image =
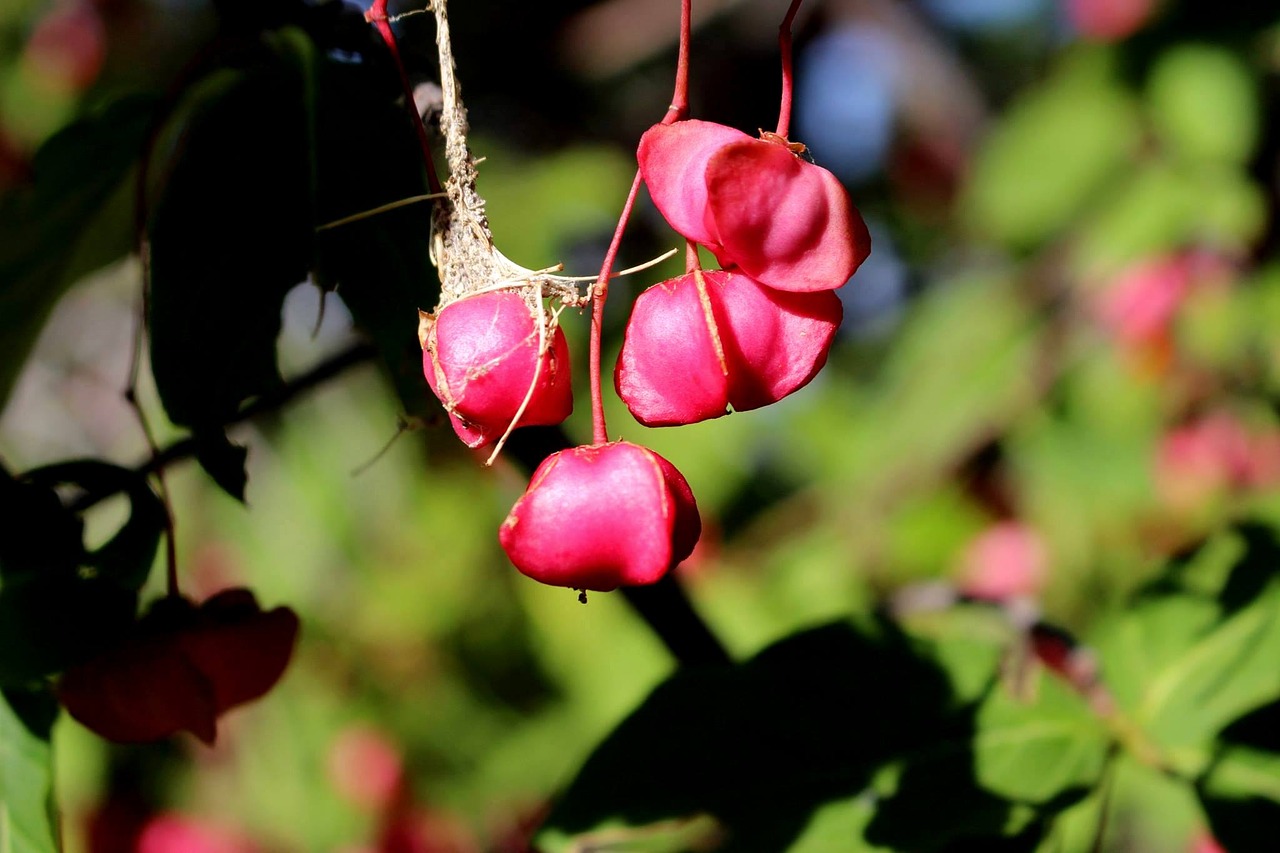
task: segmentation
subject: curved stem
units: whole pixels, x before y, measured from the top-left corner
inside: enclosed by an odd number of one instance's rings
[[[408,112],[422,151],[428,182],[428,188],[431,193],[442,193],[442,187],[436,172],[430,144],[422,118],[418,111],[406,70],[401,59],[394,33],[387,15],[387,0],[375,0],[365,15],[365,19],[376,27],[388,49],[398,73]]]
[[[641,174],[637,171],[603,262],[600,274],[592,290],[592,314],[589,353],[590,391],[592,403],[593,440],[596,445],[607,443],[608,435],[604,413],[601,379],[601,363],[604,308],[607,299],[608,283],[625,228],[630,218],[641,182]],[[679,48],[675,82],[671,104],[661,123],[670,124],[683,118],[688,110],[688,74],[692,0],[682,0]]]
[[[613,236],[605,256],[599,276],[592,289],[593,299],[589,352],[590,391],[592,404],[593,444],[607,444],[608,436],[603,407],[601,376],[602,335],[604,311],[610,275],[625,229],[631,215],[641,182],[641,176],[637,170]]]
[[[779,115],[776,134],[784,138],[788,137],[793,93],[792,35],[791,27],[802,0],[793,0],[779,28],[779,46],[782,70],[782,88]]]
[[[701,263],[698,251],[697,245],[694,241],[686,240],[686,274],[688,274],[701,269]]]

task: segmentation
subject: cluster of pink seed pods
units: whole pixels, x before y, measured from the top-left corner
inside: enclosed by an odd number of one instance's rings
[[[769,405],[805,386],[822,369],[842,318],[842,304],[833,291],[846,283],[870,252],[868,229],[836,176],[804,157],[805,147],[786,138],[790,91],[789,25],[797,0],[783,25],[784,99],[778,131],[754,137],[725,125],[683,118],[680,106],[642,136],[637,153],[639,174],[593,292],[592,361],[593,443],[554,453],[542,462],[500,528],[499,541],[516,568],[537,581],[586,591],[654,583],[691,554],[701,533],[701,520],[689,483],[669,461],[636,443],[607,440],[599,385],[600,318],[612,263],[641,180],[664,219],[688,242],[686,274],[650,287],[635,300],[614,374],[615,388],[635,418],[647,426],[683,425]],[[499,442],[515,426],[559,424],[572,410],[568,353],[562,332],[529,290],[530,277],[506,287],[486,285],[473,294],[454,295],[433,315],[424,315],[420,331],[427,382],[446,408],[457,435],[471,448]],[[696,247],[703,246],[720,262],[720,270],[702,270]],[[682,5],[682,66],[687,61],[688,5]],[[675,104],[686,104],[684,73],[678,71]],[[449,193],[455,209],[468,203],[456,189]],[[451,168],[467,173],[472,164],[451,161]]]

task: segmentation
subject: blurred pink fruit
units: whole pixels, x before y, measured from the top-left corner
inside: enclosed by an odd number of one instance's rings
[[[991,526],[970,542],[962,555],[959,586],[962,592],[972,597],[1000,601],[1037,596],[1043,587],[1048,571],[1047,549],[1038,533],[1020,522],[1004,521]]]
[[[138,838],[137,853],[255,853],[258,848],[249,840],[230,830],[188,817],[170,813],[155,817],[146,824]]]
[[[1158,494],[1167,505],[1187,509],[1229,493],[1272,486],[1280,482],[1280,434],[1273,429],[1251,430],[1236,417],[1226,412],[1217,412],[1179,426],[1169,431],[1161,441],[1156,458],[1156,485]]]
[[[59,92],[74,93],[83,90],[96,80],[106,56],[106,31],[98,11],[93,4],[82,0],[66,0],[55,5],[39,20],[26,46],[23,60],[30,72],[36,76],[42,85]]]
[[[239,588],[222,591],[198,607],[184,597],[170,596],[158,601],[122,642],[65,671],[55,688],[60,702],[74,719],[107,740],[124,743],[156,741],[186,730],[207,744],[215,742],[217,718],[230,709],[264,695],[281,678],[292,655],[299,627],[298,617],[285,606],[262,612],[250,590]]]
[[[330,747],[327,765],[330,781],[339,793],[354,804],[371,811],[378,812],[386,809],[394,799],[404,783],[404,765],[399,750],[387,736],[368,726],[356,725],[341,731]]]
[[[1147,23],[1155,10],[1157,0],[1065,0],[1065,7],[1068,18],[1076,30],[1087,38],[1098,41],[1120,41],[1135,33]]]
[[[1192,273],[1191,263],[1184,256],[1165,256],[1145,260],[1128,268],[1112,280],[1097,302],[1097,315],[1104,327],[1123,345],[1136,346],[1157,343],[1170,332],[1174,318],[1188,291]]]

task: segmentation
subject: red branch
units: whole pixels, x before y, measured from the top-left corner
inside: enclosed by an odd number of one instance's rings
[[[604,306],[607,298],[608,282],[622,238],[631,215],[641,182],[641,175],[637,171],[603,262],[600,274],[593,288],[593,304],[589,350],[590,389],[592,404],[593,444],[607,444],[608,434],[604,413],[601,379],[601,364]],[[692,0],[682,0],[679,48],[673,96],[668,111],[660,123],[670,124],[683,118],[688,110],[688,74]]]
[[[428,189],[431,194],[442,192],[442,187],[436,172],[430,144],[421,116],[418,111],[409,79],[398,50],[397,42],[386,12],[387,0],[375,0],[365,15],[365,20],[376,27],[391,55],[397,70],[408,111],[422,151],[428,180]]]

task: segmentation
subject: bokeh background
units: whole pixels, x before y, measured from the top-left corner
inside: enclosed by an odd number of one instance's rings
[[[873,232],[873,255],[842,291],[847,316],[827,367],[810,386],[770,408],[676,429],[642,428],[606,389],[612,434],[653,447],[687,475],[707,531],[694,556],[677,570],[695,606],[735,655],[746,656],[800,628],[892,601],[966,592],[1017,602],[1076,632],[1151,575],[1161,558],[1237,513],[1279,514],[1280,268],[1276,264],[1280,13],[1261,3],[1113,0],[808,0],[796,20],[795,138],[845,182]],[[576,595],[525,580],[507,563],[494,534],[526,479],[503,459],[490,468],[459,445],[443,418],[409,419],[389,383],[369,364],[346,372],[280,411],[236,427],[231,436],[249,449],[247,507],[226,496],[192,463],[169,469],[183,587],[198,598],[230,585],[251,585],[265,606],[287,603],[303,617],[302,643],[285,680],[265,699],[228,715],[214,749],[183,738],[154,747],[109,747],[66,718],[56,729],[57,779],[68,851],[521,850],[549,802],[601,740],[676,664],[619,594]],[[456,54],[493,231],[504,254],[532,268],[563,262],[571,273],[595,273],[633,174],[635,141],[670,102],[679,14],[676,0],[513,3],[467,0],[451,8]],[[0,194],[29,183],[33,152],[67,123],[127,92],[163,93],[213,36],[219,5],[190,0],[7,0],[0,9]],[[80,455],[138,464],[148,448],[125,399],[139,306],[140,266],[132,258],[95,272],[55,303],[0,415],[0,458],[14,471]],[[691,116],[755,131],[777,122],[779,0],[694,0]],[[302,281],[286,300],[278,354],[286,376],[299,374],[358,338],[342,300]],[[1157,784],[1135,786],[1114,814],[1116,849],[1171,852],[1203,842],[1203,819]],[[643,198],[623,249],[622,265],[637,264],[678,244]],[[612,288],[606,370],[636,292],[683,269],[672,261]],[[435,54],[430,14],[396,23],[408,64],[429,79]],[[563,319],[584,393],[586,318],[567,311]],[[144,371],[140,398],[162,444],[175,438]],[[89,519],[105,538],[125,508],[107,503]],[[579,441],[590,435],[585,393],[565,429]]]

